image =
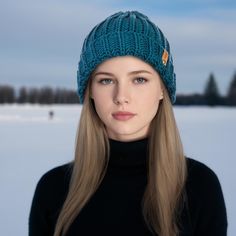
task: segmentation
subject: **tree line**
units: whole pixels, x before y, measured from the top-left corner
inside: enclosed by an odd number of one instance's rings
[[[79,98],[75,90],[63,89],[58,88],[54,89],[50,87],[35,88],[31,88],[21,87],[17,92],[12,86],[6,85],[0,85],[0,104],[9,103],[17,103],[21,104],[25,103],[36,104],[75,104],[79,103]],[[210,74],[208,79],[203,94],[191,94],[189,95],[177,94],[176,99],[175,105],[198,105],[219,106],[217,105],[226,106],[236,106],[236,72],[235,72],[231,81],[226,95],[222,96],[219,91],[218,86],[213,73]]]
[[[74,104],[79,103],[79,99],[77,94],[76,91],[67,89],[62,89],[58,88],[54,89],[48,86],[47,86],[40,88],[31,88],[21,87],[17,92],[12,86],[6,85],[0,85],[0,104],[7,103],[17,103],[21,104],[25,103],[36,104]]]
[[[223,96],[220,94],[218,86],[213,73],[210,74],[206,84],[205,87],[203,94],[199,94],[183,95],[177,95],[176,104],[177,105],[196,105],[221,106],[236,106],[236,72],[235,72],[229,85],[228,88],[227,92],[225,96]]]

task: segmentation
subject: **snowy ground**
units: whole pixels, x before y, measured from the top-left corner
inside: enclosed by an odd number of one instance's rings
[[[74,143],[77,126],[81,109],[81,105],[59,106],[2,105],[0,108],[0,184],[1,188],[0,201],[0,221],[1,235],[8,236],[27,236],[28,216],[33,195],[36,183],[43,173],[57,165],[70,161],[73,157]],[[185,107],[175,107],[175,114],[185,148],[186,155],[193,158],[201,161],[206,164],[215,171],[219,178],[221,183],[225,198],[229,222],[228,235],[232,236],[236,235],[236,226],[233,222],[236,217],[236,184],[235,163],[236,165],[235,152],[236,116],[236,108],[230,108]],[[54,120],[50,120],[48,116],[49,110],[53,110],[55,114]]]

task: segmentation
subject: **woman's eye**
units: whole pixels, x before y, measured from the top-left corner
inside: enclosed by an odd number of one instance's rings
[[[137,77],[139,78],[135,78],[134,82],[135,80],[135,83],[142,84],[148,81],[146,80],[148,79],[146,79],[142,77]]]
[[[99,80],[99,84],[100,83],[105,85],[110,84],[113,82],[112,79],[103,79]]]

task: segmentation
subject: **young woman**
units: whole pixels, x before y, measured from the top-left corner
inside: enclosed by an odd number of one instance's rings
[[[226,236],[227,226],[226,209],[220,184],[217,177],[213,171],[205,165],[192,159],[185,157],[173,112],[172,105],[175,101],[176,82],[172,58],[168,41],[159,28],[144,15],[136,11],[120,12],[110,16],[93,28],[85,40],[83,46],[78,69],[78,93],[83,106],[77,136],[74,162],[55,168],[44,174],[37,185],[32,204],[29,220],[29,235],[59,236],[122,235],[155,235],[164,236],[188,235],[201,236],[205,235]]]

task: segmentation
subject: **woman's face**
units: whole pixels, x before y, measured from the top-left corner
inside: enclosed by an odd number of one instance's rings
[[[124,56],[120,57],[115,57],[105,61],[97,67],[93,74],[91,84],[91,96],[94,101],[96,112],[104,124],[109,138],[121,141],[130,141],[147,137],[150,124],[152,120],[157,112],[160,100],[163,99],[163,94],[160,81],[160,77],[156,71],[148,64],[138,58],[130,56]]]

